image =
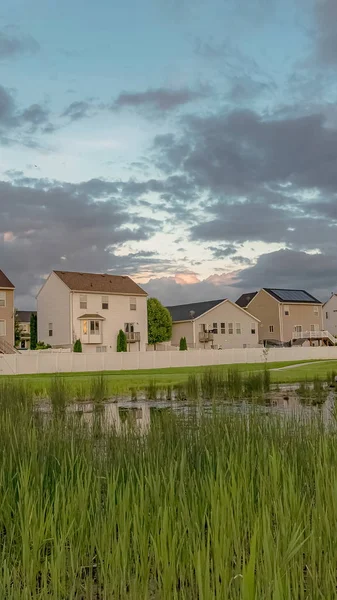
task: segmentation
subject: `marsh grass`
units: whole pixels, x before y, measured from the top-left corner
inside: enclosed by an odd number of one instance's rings
[[[94,402],[99,403],[107,400],[109,395],[107,381],[104,375],[102,374],[92,378],[90,388],[90,399]]]
[[[266,420],[253,410],[249,415],[229,413],[204,414],[201,409],[191,415],[154,412],[148,436],[141,436],[130,426],[120,435],[98,423],[90,429],[71,416],[65,420],[57,412],[42,426],[31,418],[31,410],[18,413],[12,410],[0,412],[0,548],[1,554],[0,597],[9,600],[46,599],[69,600],[110,599],[153,600],[238,599],[249,600],[334,598],[336,593],[337,535],[337,449],[335,428],[327,429],[319,417],[305,422],[293,418],[281,419],[276,416]],[[55,398],[63,390],[59,380],[54,388]]]

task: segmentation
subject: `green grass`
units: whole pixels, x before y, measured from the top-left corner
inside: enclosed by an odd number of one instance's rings
[[[248,416],[231,413],[205,416],[199,411],[193,416],[154,411],[149,432],[145,437],[132,428],[119,435],[105,427],[98,411],[94,427],[89,429],[81,419],[64,416],[57,411],[46,421],[32,412],[31,402],[23,402],[24,387],[0,389],[0,549],[1,557],[0,598],[8,600],[115,600],[285,600],[329,599],[336,597],[337,533],[337,456],[336,429],[326,430],[319,418],[303,423],[293,418],[264,417],[253,412]],[[60,390],[55,388],[56,407]]]
[[[107,371],[102,374],[106,383],[106,391],[109,395],[130,394],[132,389],[139,391],[147,388],[150,381],[159,387],[164,389],[171,385],[177,385],[186,383],[190,375],[203,373],[209,370],[226,373],[233,365],[222,365],[210,367],[191,367],[145,370],[121,371]],[[271,373],[271,381],[275,383],[293,383],[317,376],[325,377],[328,370],[337,370],[337,361],[315,361],[309,365],[283,371]],[[101,373],[94,372],[92,373],[66,373],[61,375],[69,384],[69,388],[76,397],[87,396],[93,380]],[[34,375],[1,376],[7,380],[15,379],[21,381],[29,382],[35,393],[42,396],[47,393],[53,376],[49,374],[38,374]],[[265,365],[261,363],[244,364],[235,365],[240,372],[247,373],[263,370]],[[267,363],[267,369],[280,368],[301,362],[289,362]],[[309,361],[300,361],[304,363]]]

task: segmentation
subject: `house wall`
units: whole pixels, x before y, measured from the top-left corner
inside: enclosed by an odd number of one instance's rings
[[[21,330],[21,334],[23,334],[30,335],[30,322],[19,322],[19,325]],[[21,348],[30,349],[30,338],[25,337],[27,336],[22,337],[22,335],[21,335],[21,339],[18,347]],[[22,342],[24,341],[24,347],[22,343]]]
[[[337,296],[334,294],[326,303],[322,308],[323,316],[323,329],[329,331],[332,335],[337,336]]]
[[[97,345],[105,346],[107,352],[116,352],[118,331],[124,328],[124,323],[136,323],[136,330],[140,332],[140,345],[138,342],[130,343],[129,348],[130,352],[139,351],[145,351],[148,340],[147,317],[147,297],[143,296],[136,296],[95,293],[86,293],[87,299],[87,309],[80,309],[80,293],[73,292],[71,301],[72,307],[73,341],[81,338],[81,322],[78,318],[85,314],[98,314],[106,319],[102,323],[102,340],[101,344],[84,344],[82,341],[82,352],[96,352]],[[102,309],[102,296],[109,296],[109,309]],[[136,297],[136,310],[130,310],[130,297]]]
[[[297,304],[292,304],[280,303],[281,321],[282,325],[281,330],[281,341],[287,342],[291,340],[295,326],[302,326],[302,331],[310,331],[312,325],[320,331],[323,329],[322,307],[321,305],[303,304],[295,303]],[[285,305],[289,307],[289,314],[288,316],[284,314],[285,310]],[[318,308],[318,315],[315,315],[314,308]]]
[[[187,345],[193,347],[193,321],[188,321],[186,322],[181,322],[173,323],[172,328],[172,332],[171,345],[175,346],[179,346],[180,340],[182,337],[186,337]]]
[[[6,292],[6,307],[0,307],[0,320],[4,320],[6,324],[6,332],[5,336],[1,336],[0,340],[3,339],[10,344],[14,346],[14,290],[5,289],[0,287],[0,291]]]
[[[208,325],[210,329],[213,329],[213,323],[217,323],[218,329],[218,334],[214,334],[214,341],[205,345],[206,348],[210,348],[212,344],[224,348],[232,348],[257,347],[259,343],[258,338],[258,323],[251,314],[241,309],[229,301],[227,301],[215,307],[205,314],[195,319],[196,335],[196,347],[201,349],[204,348],[204,342],[199,342],[199,333],[201,330],[201,325]],[[228,324],[233,322],[233,334],[229,334]],[[236,334],[236,325],[238,322],[241,327],[241,334]],[[225,334],[221,334],[221,323],[225,323]],[[251,332],[255,329],[255,333]]]
[[[279,311],[279,302],[262,289],[258,293],[248,305],[246,309],[260,320],[259,329],[258,327],[260,343],[261,341],[270,339],[282,341],[281,337]],[[274,331],[270,332],[269,327],[273,326]]]
[[[71,346],[70,331],[70,293],[69,289],[59,278],[56,274],[52,273],[40,291],[37,297],[37,315],[38,341],[42,341],[53,346]],[[49,337],[49,323],[53,323],[53,335]]]

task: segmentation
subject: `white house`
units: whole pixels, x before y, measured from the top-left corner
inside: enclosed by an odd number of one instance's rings
[[[337,294],[333,293],[327,302],[323,306],[323,315],[324,329],[328,331],[332,336],[337,336]]]
[[[145,351],[148,339],[147,324],[147,293],[141,288],[129,277],[106,274],[98,274],[58,271],[53,271],[37,295],[37,306],[38,340],[49,344],[53,347],[72,347],[77,338],[81,340],[83,352],[116,352],[118,331],[121,329],[125,331],[127,338],[129,351]]]
[[[234,303],[227,299],[222,299],[167,307],[171,314],[173,323],[172,340],[172,345],[179,345],[180,337],[185,337],[189,348],[235,348],[258,347],[259,343],[258,336],[258,329],[259,319]]]

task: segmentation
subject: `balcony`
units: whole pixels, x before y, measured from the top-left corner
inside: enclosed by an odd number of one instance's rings
[[[212,342],[214,340],[214,336],[213,332],[201,331],[203,332],[199,332],[199,342],[204,343]]]
[[[128,343],[140,342],[140,332],[125,332],[126,336],[127,342]]]

